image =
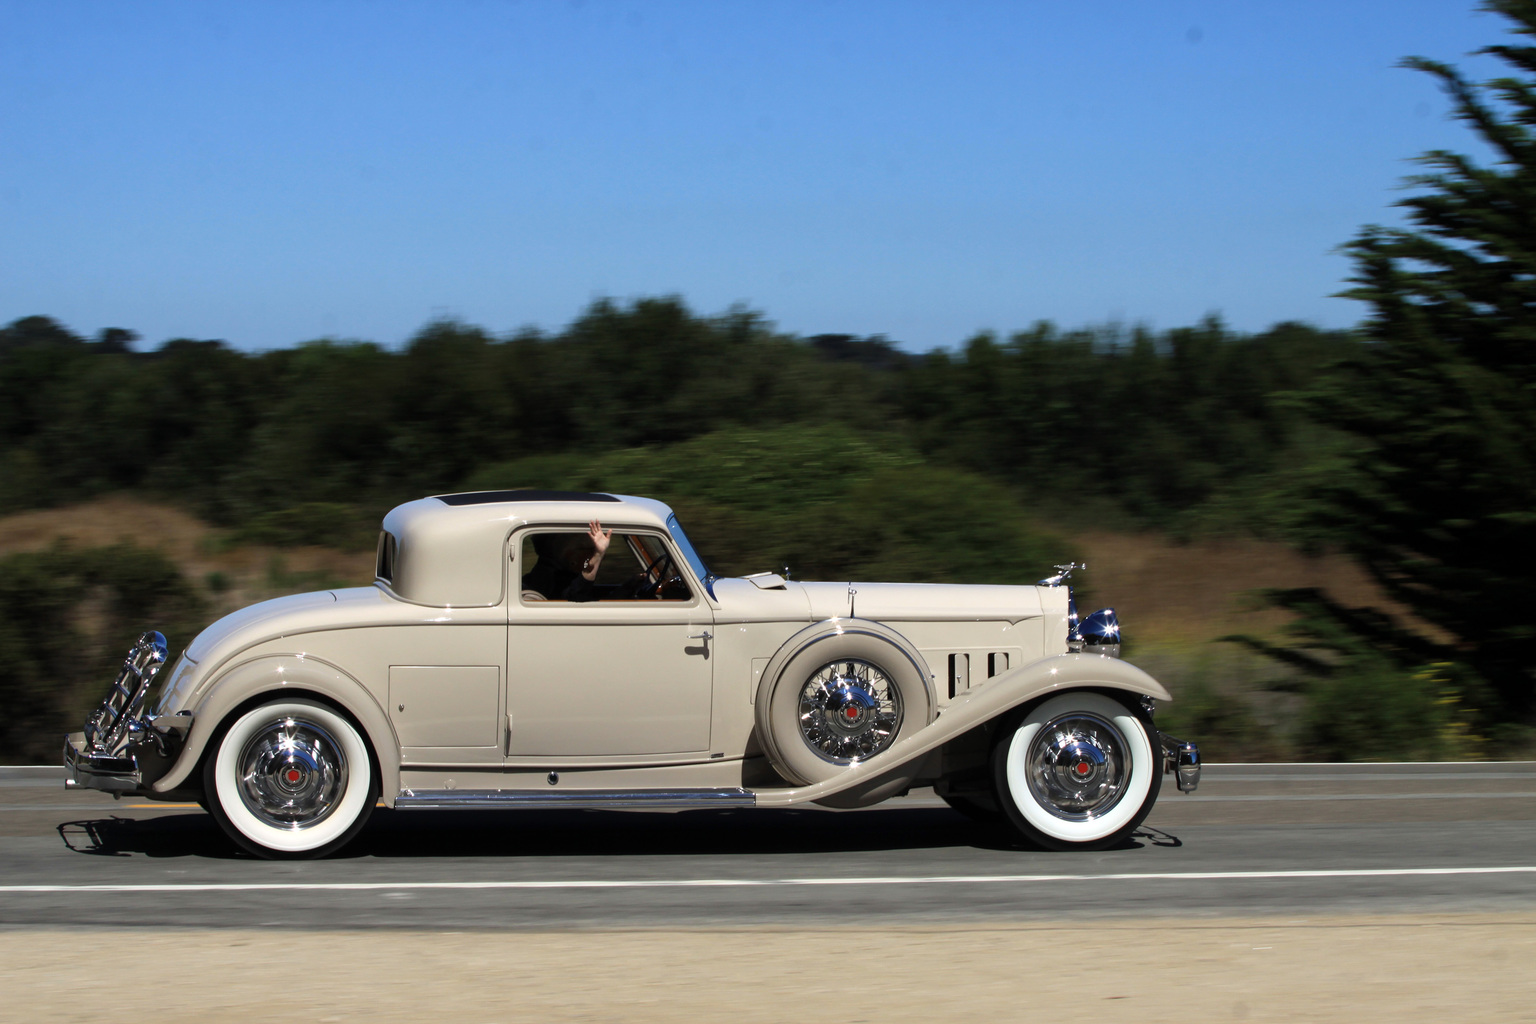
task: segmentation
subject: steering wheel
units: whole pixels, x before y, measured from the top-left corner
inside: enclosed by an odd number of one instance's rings
[[[641,574],[643,581],[636,587],[635,596],[642,599],[661,598],[664,587],[676,579],[681,579],[676,573],[669,576],[666,571],[671,565],[671,553],[665,551],[646,566]]]

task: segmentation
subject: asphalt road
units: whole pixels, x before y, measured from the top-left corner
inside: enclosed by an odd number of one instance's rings
[[[1123,849],[1084,854],[1046,853],[1018,847],[1008,837],[974,824],[924,792],[858,812],[812,809],[663,812],[376,812],[362,836],[338,857],[322,861],[268,863],[239,853],[201,809],[63,791],[60,770],[0,768],[0,927],[359,928],[529,930],[694,926],[783,927],[939,922],[1018,923],[1073,917],[1223,918],[1273,915],[1525,912],[1536,910],[1536,762],[1432,765],[1209,765],[1198,794],[1177,794],[1170,780],[1146,824]]]

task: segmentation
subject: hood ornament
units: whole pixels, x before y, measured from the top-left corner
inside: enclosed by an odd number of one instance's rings
[[[1056,587],[1064,585],[1074,570],[1087,570],[1086,563],[1070,562],[1053,566],[1058,572],[1054,575],[1038,580],[1035,585],[1039,586]]]

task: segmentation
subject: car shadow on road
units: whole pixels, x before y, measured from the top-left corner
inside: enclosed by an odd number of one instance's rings
[[[231,859],[244,855],[223,833],[209,814],[196,812],[143,818],[121,816],[78,820],[61,823],[56,830],[65,848],[71,852],[90,856],[113,857],[145,856],[154,857],[201,857],[217,859]]]
[[[741,855],[889,851],[965,847],[1006,848],[1009,838],[965,819],[946,808],[880,808],[842,814],[810,809],[710,809],[669,813],[584,810],[501,812],[433,812],[424,820],[422,812],[379,812],[348,852],[375,857],[496,856],[539,857],[661,855]]]
[[[587,810],[399,812],[378,808],[363,831],[334,857],[345,859],[369,857],[406,859],[486,857],[521,858],[631,856],[743,856],[957,849],[1040,852],[1003,828],[978,823],[944,807],[875,808],[843,813],[814,809],[712,809],[666,813]],[[195,857],[225,859],[250,857],[223,834],[209,814],[189,813],[135,819],[117,816],[68,822],[57,827],[62,842],[71,852],[99,856]],[[1182,845],[1176,837],[1143,826],[1118,849]]]

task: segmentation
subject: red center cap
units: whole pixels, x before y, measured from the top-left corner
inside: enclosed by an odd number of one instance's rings
[[[1091,772],[1091,766],[1086,762],[1079,762],[1074,769],[1077,775],[1081,776],[1085,776]]]
[[[853,706],[850,706],[845,709],[845,716],[850,720],[856,719],[859,713],[857,708]]]
[[[300,780],[302,776],[300,771],[295,768],[290,768],[286,774],[287,781],[291,784],[297,784]]]

